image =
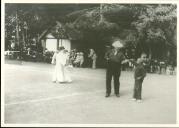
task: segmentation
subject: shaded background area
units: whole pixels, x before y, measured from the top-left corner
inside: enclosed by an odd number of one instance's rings
[[[176,50],[177,46],[176,39],[176,23],[177,19],[176,14],[176,10],[177,6],[174,4],[102,4],[104,3],[96,4],[11,4],[9,3],[5,5],[5,50],[11,49],[11,44],[15,42],[16,49],[20,50],[22,56],[23,47],[31,47],[40,54],[44,52],[44,48],[42,48],[41,36],[45,30],[51,32],[54,37],[58,39],[63,37],[64,34],[58,33],[59,27],[56,23],[57,21],[61,23],[67,36],[67,38],[71,40],[72,44],[72,49],[75,48],[81,51],[86,52],[90,48],[94,48],[99,56],[98,67],[106,67],[103,65],[104,61],[104,54],[106,51],[106,46],[110,46],[113,39],[116,38],[121,38],[124,42],[125,46],[124,53],[133,54],[133,58],[137,58],[142,52],[146,52],[149,58],[155,60],[161,61],[165,61],[170,64],[176,66]]]

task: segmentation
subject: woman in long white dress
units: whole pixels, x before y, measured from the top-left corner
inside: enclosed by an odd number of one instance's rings
[[[94,70],[96,67],[97,54],[96,53],[94,50],[95,49],[90,49],[90,52],[88,56],[91,60],[92,61],[92,65],[91,65]]]
[[[67,56],[64,52],[64,47],[60,47],[58,52],[54,53],[52,60],[52,64],[55,64],[55,68],[52,79],[53,82],[60,82],[58,83],[67,82],[71,82],[71,80],[67,75],[65,68],[65,67],[67,60]]]

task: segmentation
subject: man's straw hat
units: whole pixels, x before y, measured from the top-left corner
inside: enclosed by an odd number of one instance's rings
[[[120,48],[124,47],[124,46],[120,40],[117,40],[113,42],[112,45],[112,46],[116,48]]]

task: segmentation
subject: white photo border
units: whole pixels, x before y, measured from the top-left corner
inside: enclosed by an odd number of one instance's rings
[[[37,3],[41,4],[46,3],[60,3],[67,4],[72,3],[70,4],[81,3],[86,3],[84,4],[92,3],[96,4],[97,3],[112,3],[131,4],[177,4],[177,37],[179,37],[178,30],[179,32],[179,19],[178,21],[179,13],[179,2],[176,0],[131,0],[67,0],[63,1],[53,0],[43,0],[2,0],[1,5],[1,126],[4,127],[179,127],[179,118],[178,120],[179,114],[179,109],[178,111],[179,103],[179,91],[178,82],[179,76],[177,75],[177,89],[176,98],[177,104],[176,108],[177,113],[176,124],[5,124],[4,121],[5,120],[4,117],[5,112],[4,109],[5,104],[4,97],[4,87],[5,89],[4,80],[4,76],[5,72],[4,68],[5,64],[4,59],[4,45],[5,39],[4,41],[5,34],[4,36],[5,26],[5,4],[8,3],[28,3],[30,4]],[[178,54],[179,52],[177,47],[177,73],[179,72],[178,66],[179,60]],[[179,38],[177,38],[177,43],[179,42]]]

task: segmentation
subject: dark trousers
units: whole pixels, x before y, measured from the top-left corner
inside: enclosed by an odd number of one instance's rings
[[[120,86],[119,78],[121,73],[121,69],[120,64],[116,63],[108,63],[106,73],[106,93],[109,94],[111,93],[111,81],[113,76],[114,82],[114,90],[115,92],[113,93],[118,94],[119,94],[119,90]]]
[[[136,78],[135,80],[134,91],[133,98],[138,99],[142,99],[141,95],[142,91],[142,87],[143,79],[137,80]]]

